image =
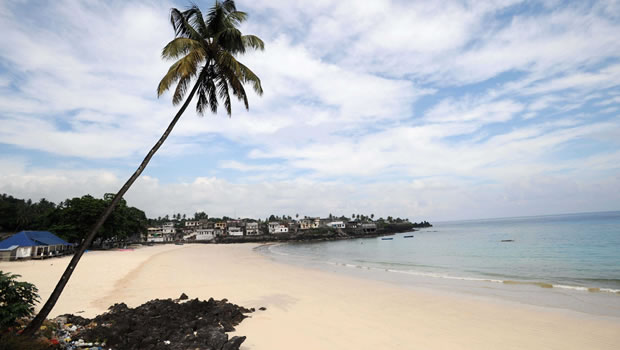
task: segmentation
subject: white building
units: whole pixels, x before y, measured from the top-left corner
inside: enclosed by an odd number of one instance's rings
[[[342,221],[334,221],[327,224],[328,227],[336,228],[339,228],[344,229],[345,227],[345,223]]]
[[[185,221],[185,227],[193,227],[198,226],[200,222],[198,221]]]
[[[228,227],[228,235],[233,236],[243,236],[243,231],[241,227],[237,227],[231,226],[232,227]]]
[[[173,236],[176,232],[176,230],[174,226],[174,223],[170,222],[163,225],[162,226],[162,234],[167,235],[171,235]]]
[[[279,222],[269,222],[268,225],[269,232],[270,234],[287,233],[289,232],[289,230],[288,226],[280,224]]]
[[[196,232],[196,240],[205,240],[205,241],[209,240],[213,240],[215,237],[215,230],[213,229],[198,229]]]
[[[161,227],[150,227],[148,228],[147,229],[147,242],[164,242],[164,240],[163,231]]]
[[[246,225],[246,235],[258,235],[259,233],[258,223],[254,222],[247,222]]]
[[[268,225],[268,230],[269,234],[273,234],[277,231],[276,230],[280,225],[280,223],[278,222],[269,222]]]

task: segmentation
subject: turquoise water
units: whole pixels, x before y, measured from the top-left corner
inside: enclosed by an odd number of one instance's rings
[[[620,294],[620,212],[595,213],[513,218],[435,223],[434,227],[414,232],[414,238],[404,238],[405,234],[394,235],[392,240],[377,238],[322,242],[282,244],[268,247],[268,253],[314,264],[323,264],[415,276],[476,282],[493,282],[508,285],[522,284],[548,288],[570,290],[587,294],[594,292]],[[502,240],[514,240],[514,242],[502,242]]]

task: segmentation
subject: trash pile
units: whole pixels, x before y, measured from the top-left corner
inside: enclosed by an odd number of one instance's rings
[[[61,349],[82,350],[123,349],[165,349],[170,350],[193,349],[238,350],[246,336],[234,336],[230,338],[226,332],[234,331],[234,327],[247,317],[245,314],[256,311],[227,302],[227,299],[202,301],[195,299],[189,300],[184,294],[178,299],[155,299],[135,308],[130,308],[124,303],[112,305],[107,312],[92,319],[68,314],[57,317],[50,322],[54,325],[54,333],[50,339]]]

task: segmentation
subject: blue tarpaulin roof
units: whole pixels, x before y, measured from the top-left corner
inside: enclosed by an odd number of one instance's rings
[[[67,242],[56,236],[50,232],[46,231],[21,231],[4,240],[0,242],[0,249],[5,249],[15,245],[22,247],[32,246],[51,245],[72,245]]]

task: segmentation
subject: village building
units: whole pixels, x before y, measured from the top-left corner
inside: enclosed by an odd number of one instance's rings
[[[245,227],[246,231],[246,235],[259,235],[259,227],[257,222],[247,222]]]
[[[165,229],[162,227],[148,227],[147,230],[147,242],[168,242],[174,240],[174,232],[173,230],[171,234],[169,228]],[[174,226],[172,228],[174,231]]]
[[[300,220],[300,229],[302,230],[306,230],[312,228],[313,221],[309,219],[304,219]]]
[[[244,222],[240,220],[228,220],[227,222],[227,226],[242,227],[244,226]]]
[[[243,231],[241,227],[232,226],[228,228],[228,235],[233,236],[243,236]]]
[[[215,230],[211,228],[207,228],[203,229],[198,229],[196,232],[195,239],[198,241],[206,241],[213,240],[215,237]]]
[[[34,259],[65,255],[73,252],[73,245],[65,241],[48,231],[21,231],[0,242],[0,260],[12,260],[34,258]]]
[[[280,225],[276,228],[275,233],[288,233],[289,231],[289,227],[285,225]]]
[[[345,227],[345,223],[342,221],[332,221],[334,222],[329,222],[327,225],[328,227],[344,229]]]
[[[377,228],[375,223],[365,223],[361,225],[362,231],[365,233],[372,233],[376,232]]]
[[[195,227],[199,225],[201,223],[198,221],[185,221],[184,226],[187,227]]]
[[[268,225],[268,230],[269,234],[273,234],[277,231],[276,230],[280,225],[280,223],[278,222],[269,222]]]
[[[321,220],[318,218],[306,218],[299,221],[299,229],[304,230],[316,228],[320,227]]]
[[[268,225],[268,229],[270,234],[287,233],[289,232],[289,228],[285,225],[278,222],[269,222]]]
[[[312,228],[319,228],[321,226],[321,222],[320,218],[316,218],[312,219],[311,229]]]
[[[220,236],[224,234],[224,230],[223,229],[215,228],[214,229],[214,234],[216,237]]]
[[[220,221],[215,223],[215,227],[214,228],[216,229],[225,230],[227,226],[227,224],[226,222]]]
[[[174,223],[170,222],[166,223],[167,224],[162,225],[162,233],[165,235],[174,235],[176,232],[176,228],[174,227]]]

